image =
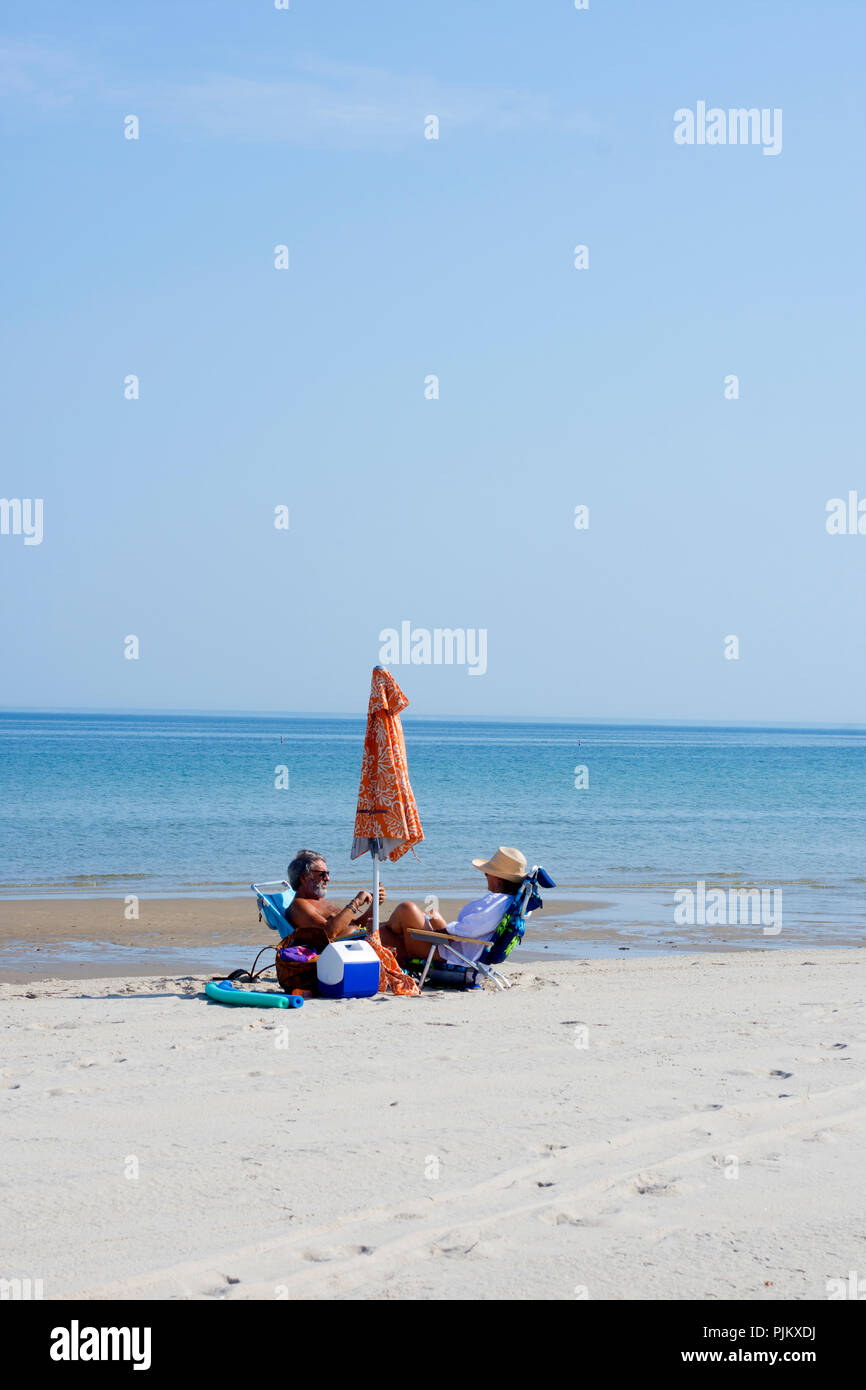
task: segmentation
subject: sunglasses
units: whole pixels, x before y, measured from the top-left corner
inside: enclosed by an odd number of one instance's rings
[[[325,870],[320,871],[318,870],[310,870],[310,876],[321,879],[326,878],[330,878],[329,871]]]

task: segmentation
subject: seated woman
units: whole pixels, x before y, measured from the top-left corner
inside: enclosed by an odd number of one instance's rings
[[[413,937],[413,930],[426,929],[472,938],[482,942],[491,940],[513,897],[526,875],[526,858],[518,849],[500,846],[490,860],[472,859],[473,866],[485,874],[489,892],[483,896],[467,904],[460,912],[456,921],[447,924],[439,912],[424,913],[412,902],[401,902],[388,921],[380,923],[380,937],[383,945],[392,950],[403,969],[410,960],[427,957],[431,944]],[[444,942],[435,952],[434,959],[448,963],[462,964]],[[466,945],[459,952],[466,960],[475,961],[481,956],[485,945]]]

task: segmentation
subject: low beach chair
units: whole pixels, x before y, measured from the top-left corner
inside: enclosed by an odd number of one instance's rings
[[[261,884],[251,883],[250,888],[257,896],[257,903],[260,922],[263,918],[268,926],[279,933],[281,939],[291,934],[292,928],[287,919],[287,911],[295,894],[286,880],[265,882]]]
[[[543,867],[535,865],[515,893],[491,939],[483,941],[441,932],[413,930],[412,937],[431,943],[418,983],[422,987],[428,982],[466,989],[479,987],[478,976],[488,979],[500,990],[512,987],[509,982],[496,968],[523,939],[527,920],[531,912],[543,905],[537,887],[551,888],[557,886]],[[446,944],[463,964],[434,962],[436,947]],[[459,948],[468,944],[485,946],[478,961],[472,961],[463,956]]]

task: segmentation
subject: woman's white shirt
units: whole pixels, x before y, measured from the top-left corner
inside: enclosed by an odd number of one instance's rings
[[[453,935],[475,938],[485,941],[491,940],[512,898],[507,894],[489,892],[482,897],[469,903],[462,908],[456,921],[448,924],[448,932]],[[468,944],[459,951],[466,959],[475,962],[481,955],[485,946]],[[439,949],[443,957],[452,964],[463,964],[444,943]]]

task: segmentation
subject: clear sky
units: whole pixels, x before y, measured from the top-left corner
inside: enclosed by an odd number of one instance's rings
[[[860,1],[732,0],[726,3],[543,0],[295,1],[283,12],[271,0],[5,1],[0,42],[3,316],[1,496],[44,501],[42,543],[0,534],[2,706],[363,711],[384,628],[485,630],[486,673],[446,664],[394,666],[417,714],[866,722],[866,535],[828,535],[826,503],[855,489],[864,500],[864,9]],[[782,110],[782,148],[675,143],[675,111],[696,106]],[[589,247],[589,268],[574,269],[574,246]],[[589,507],[589,529],[574,529],[576,506]],[[424,138],[427,116],[439,117],[439,139]],[[289,507],[288,530],[273,526],[277,506]],[[274,268],[278,245],[289,247],[289,269]],[[728,376],[739,377],[739,399],[724,398]],[[130,374],[139,377],[139,400],[123,394]],[[139,139],[125,138],[127,116],[139,118]],[[429,375],[439,378],[439,399],[424,398]],[[123,655],[129,635],[139,638],[138,660]],[[739,638],[739,660],[724,656],[729,636]]]

